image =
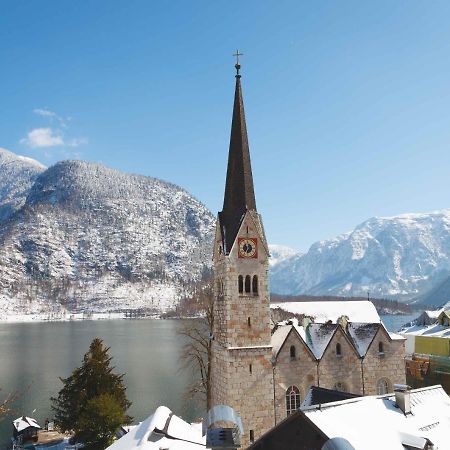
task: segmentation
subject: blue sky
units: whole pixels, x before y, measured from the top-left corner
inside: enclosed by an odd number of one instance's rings
[[[243,87],[258,208],[263,217],[269,241],[305,250],[316,240],[329,238],[348,230],[368,217],[449,208],[450,176],[450,1],[397,1],[275,1],[81,1],[77,2],[0,0],[0,146],[37,159],[48,165],[61,159],[74,158],[96,161],[121,170],[158,177],[185,187],[216,213],[222,206],[234,87],[233,53],[237,47],[245,54],[242,58]]]

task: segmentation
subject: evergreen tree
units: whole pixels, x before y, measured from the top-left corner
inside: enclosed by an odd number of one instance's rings
[[[114,367],[109,366],[112,358],[108,355],[109,348],[103,346],[103,341],[99,338],[95,338],[90,345],[89,350],[84,356],[82,365],[74,370],[67,379],[59,378],[64,385],[57,396],[51,399],[57,425],[64,431],[71,431],[75,433],[73,441],[85,443],[89,449],[102,449],[107,447],[115,432],[121,424],[130,423],[131,419],[125,412],[131,405],[126,396],[126,388],[123,383],[124,374],[118,375],[113,373]]]

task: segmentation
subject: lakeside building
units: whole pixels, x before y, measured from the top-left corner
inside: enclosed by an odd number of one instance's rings
[[[269,252],[261,215],[257,212],[248,141],[241,84],[240,65],[238,61],[229,151],[223,208],[217,218],[213,254],[214,276],[214,322],[211,355],[211,406],[227,405],[237,412],[242,420],[244,431],[241,441],[244,448],[298,409],[308,390],[313,385],[361,395],[391,392],[394,383],[405,383],[404,356],[404,338],[386,330],[371,302],[295,302],[284,307],[296,309],[290,312],[306,316],[301,324],[295,321],[285,322],[272,329],[270,322],[270,300],[268,280]]]
[[[399,450],[438,450],[449,449],[448,432],[450,428],[450,399],[441,386],[436,386],[410,390],[405,386],[398,386],[394,394],[353,398],[332,402],[325,401],[318,395],[319,403],[308,406],[304,406],[265,434],[248,449],[251,450],[319,450],[323,449],[370,450],[380,449]]]

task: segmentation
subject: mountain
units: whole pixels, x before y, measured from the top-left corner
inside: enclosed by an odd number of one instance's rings
[[[318,242],[312,245],[307,253],[290,257],[273,266],[271,273],[271,291],[281,294],[335,295],[344,296],[365,296],[369,290],[371,296],[394,298],[407,300],[424,292],[443,280],[450,272],[450,209],[424,214],[406,214],[393,217],[372,218],[359,225],[351,232],[343,234],[333,239]]]
[[[41,164],[33,159],[17,155],[5,149],[0,147],[0,221],[6,220],[18,210],[22,207],[25,202],[28,192],[39,174],[43,172],[46,168]]]
[[[437,307],[449,303],[450,299],[450,276],[447,276],[443,281],[439,282],[429,290],[415,298],[412,303],[425,306],[432,306]]]
[[[269,265],[272,267],[286,259],[295,255],[301,255],[299,252],[287,246],[274,244],[269,244],[270,257],[269,261]]]
[[[103,311],[142,307],[163,310],[173,305],[189,286],[211,268],[210,256],[214,227],[214,218],[204,205],[178,186],[153,178],[122,173],[97,164],[80,161],[62,161],[47,169],[29,162],[39,174],[35,176],[31,168],[20,171],[22,181],[6,193],[16,202],[10,207],[16,211],[0,223],[0,311],[8,313],[52,311],[62,306],[73,311]],[[4,168],[0,167],[0,179],[3,179]],[[23,198],[26,188],[30,185],[27,197]]]

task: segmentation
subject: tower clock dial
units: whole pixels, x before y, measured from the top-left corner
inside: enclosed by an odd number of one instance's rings
[[[239,252],[239,257],[242,258],[256,258],[257,256],[257,239],[255,238],[239,238],[238,242]]]

